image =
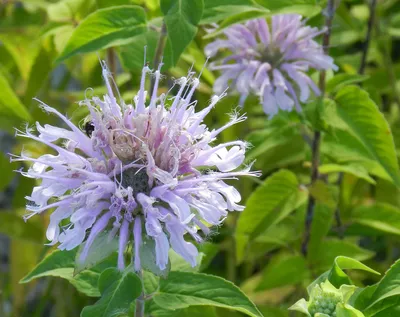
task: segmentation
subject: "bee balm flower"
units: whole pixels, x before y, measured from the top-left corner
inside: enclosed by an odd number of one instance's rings
[[[333,59],[325,54],[321,45],[315,42],[314,38],[326,30],[305,26],[301,16],[296,14],[272,15],[271,26],[262,18],[249,21],[245,24],[236,24],[224,30],[225,38],[216,40],[206,46],[205,51],[208,56],[215,56],[220,49],[225,49],[229,51],[230,55],[216,63],[211,64],[211,69],[221,71],[221,76],[215,81],[214,90],[217,94],[224,91],[229,85],[241,95],[241,105],[249,95],[254,94],[258,96],[265,112],[270,117],[274,116],[279,110],[291,111],[295,107],[297,111],[301,111],[299,101],[306,102],[310,96],[310,88],[317,95],[321,94],[319,89],[306,73],[309,69],[323,70],[332,69],[336,70],[337,66],[333,64]]]
[[[57,116],[64,122],[66,128],[36,124],[38,136],[28,129],[24,132],[17,131],[17,135],[43,143],[55,151],[56,155],[48,154],[33,158],[23,152],[12,160],[33,162],[27,172],[21,171],[24,176],[43,180],[40,185],[34,188],[26,207],[29,212],[27,218],[54,208],[47,231],[47,237],[51,244],[60,243],[59,249],[70,250],[87,241],[80,257],[83,261],[95,239],[102,231],[109,231],[111,236],[119,237],[119,250],[118,267],[124,269],[124,251],[131,240],[135,251],[135,269],[140,270],[140,251],[143,233],[155,241],[156,264],[162,271],[167,267],[169,246],[195,267],[198,252],[195,246],[183,238],[187,232],[199,243],[203,240],[200,230],[206,236],[209,232],[208,225],[219,225],[227,215],[228,211],[239,211],[244,208],[237,204],[241,198],[239,192],[223,181],[245,175],[256,175],[247,169],[237,170],[244,160],[246,142],[238,141],[212,145],[218,135],[228,127],[245,120],[245,116],[233,116],[229,122],[221,128],[211,131],[202,123],[204,118],[223,96],[213,96],[209,105],[199,112],[195,112],[196,101],[191,101],[200,80],[191,74],[176,81],[180,91],[175,96],[157,95],[157,89],[160,78],[160,66],[155,73],[155,86],[150,101],[146,103],[145,79],[150,70],[146,65],[143,69],[140,88],[132,106],[116,100],[111,85],[112,79],[106,65],[102,63],[104,79],[109,93],[102,99],[95,97],[80,102],[90,110],[90,119],[83,131],[55,109],[43,104],[44,110]],[[61,221],[67,221],[68,225],[60,226]]]

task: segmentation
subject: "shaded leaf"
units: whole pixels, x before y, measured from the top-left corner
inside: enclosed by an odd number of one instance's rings
[[[161,9],[164,15],[164,22],[167,28],[167,32],[168,40],[171,44],[173,61],[175,65],[180,56],[193,39],[197,32],[197,26],[203,14],[203,0],[161,0],[160,3]]]
[[[400,174],[392,135],[389,126],[384,117],[375,104],[369,97],[367,93],[358,87],[354,86],[348,86],[339,90],[335,98],[337,105],[336,110],[340,120],[331,121],[338,127],[344,129],[355,137],[363,146],[368,156],[378,162],[391,180],[398,186],[400,186]]]
[[[9,117],[13,117],[21,119],[26,121],[30,121],[31,117],[29,113],[25,107],[21,102],[13,90],[4,76],[0,72],[0,114]]]
[[[128,270],[122,272],[115,268],[109,268],[101,273],[98,284],[102,297],[93,305],[85,307],[82,311],[80,317],[90,317],[94,316],[103,317],[115,317],[120,316],[129,312],[131,303],[138,297],[139,297],[142,291],[142,284],[140,278],[132,272]]]

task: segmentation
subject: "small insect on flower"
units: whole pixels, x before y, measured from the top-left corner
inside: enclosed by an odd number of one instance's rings
[[[320,70],[337,69],[332,58],[324,53],[323,47],[313,39],[322,33],[326,32],[326,28],[321,30],[314,27],[306,26],[300,15],[296,14],[273,15],[270,24],[263,18],[255,19],[243,24],[236,24],[224,30],[226,38],[215,40],[206,46],[205,53],[210,57],[215,56],[220,49],[225,49],[230,52],[226,57],[210,65],[211,69],[221,71],[221,76],[214,82],[214,91],[219,94],[230,85],[233,91],[238,92],[241,97],[240,101],[242,105],[250,93],[259,96],[264,111],[270,118],[277,114],[279,110],[292,111],[295,107],[297,111],[301,111],[299,100],[304,103],[310,98],[310,88],[317,96],[321,93],[313,81],[306,73],[311,69]]]
[[[249,168],[239,169],[244,160],[247,144],[240,140],[219,144],[212,144],[223,130],[247,119],[243,116],[234,115],[228,123],[217,129],[210,130],[202,121],[224,94],[212,97],[210,103],[199,112],[195,112],[196,100],[191,101],[200,81],[191,73],[177,80],[178,91],[175,96],[157,95],[157,90],[161,76],[160,67],[153,73],[148,66],[143,67],[140,88],[132,106],[114,98],[112,86],[114,82],[104,62],[102,62],[103,74],[108,93],[102,99],[96,96],[83,100],[80,104],[89,108],[90,116],[82,131],[66,117],[55,109],[42,103],[42,109],[59,117],[67,128],[36,124],[37,135],[27,128],[25,132],[17,131],[17,135],[43,143],[55,151],[58,155],[46,154],[34,159],[24,152],[12,159],[34,163],[27,171],[20,171],[24,176],[42,180],[27,199],[28,218],[54,208],[46,234],[52,245],[58,243],[61,250],[71,250],[86,242],[80,257],[81,262],[87,257],[90,247],[101,232],[110,232],[110,236],[119,238],[118,268],[125,268],[124,255],[128,243],[132,242],[134,253],[134,265],[136,270],[141,269],[140,252],[144,239],[154,240],[156,265],[162,270],[166,269],[168,262],[168,252],[171,247],[194,267],[198,253],[194,244],[185,240],[184,236],[187,232],[198,243],[210,232],[209,225],[220,225],[230,211],[240,211],[244,208],[237,203],[241,200],[240,192],[223,181],[245,175],[256,176]],[[151,98],[146,102],[145,80],[150,72],[155,82]],[[214,172],[202,172],[207,169]],[[167,99],[170,106],[166,107]]]

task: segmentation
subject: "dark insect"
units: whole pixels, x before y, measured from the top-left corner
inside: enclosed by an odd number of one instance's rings
[[[92,135],[93,130],[94,132],[94,124],[93,126],[92,122],[88,121],[87,123],[86,121],[84,128],[86,133],[88,137],[91,137]]]

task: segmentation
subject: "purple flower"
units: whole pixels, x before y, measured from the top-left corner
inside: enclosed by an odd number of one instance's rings
[[[87,107],[90,113],[89,120],[82,130],[55,109],[42,103],[42,109],[59,117],[67,128],[36,124],[38,136],[27,128],[25,132],[17,131],[17,135],[43,143],[55,151],[56,155],[48,154],[33,158],[23,151],[20,156],[15,156],[12,160],[33,162],[28,171],[20,171],[24,176],[41,180],[41,184],[34,188],[26,207],[29,212],[25,219],[53,208],[46,236],[52,245],[60,242],[59,249],[70,250],[87,241],[81,255],[81,260],[85,259],[94,240],[101,232],[108,231],[111,237],[119,236],[119,254],[118,267],[124,269],[124,252],[130,241],[135,252],[135,269],[140,270],[140,251],[143,233],[155,241],[156,264],[163,270],[167,267],[169,246],[195,267],[198,252],[195,246],[183,238],[187,232],[195,241],[201,242],[208,233],[210,225],[219,225],[227,215],[228,211],[240,211],[244,208],[237,204],[241,199],[239,192],[223,181],[245,175],[257,175],[248,168],[238,170],[245,157],[246,143],[238,140],[222,144],[211,145],[223,130],[237,123],[246,120],[244,116],[233,115],[228,123],[219,129],[211,130],[203,123],[203,119],[223,96],[213,96],[209,105],[199,112],[195,112],[196,101],[191,100],[200,81],[192,73],[175,81],[180,91],[174,96],[164,95],[156,96],[160,77],[160,67],[152,74],[155,78],[155,86],[150,100],[146,104],[145,79],[150,70],[147,66],[143,67],[140,89],[132,105],[114,97],[112,86],[113,81],[106,66],[102,63],[104,79],[109,93],[102,98],[96,97],[84,100],[80,104]]]
[[[249,94],[254,94],[258,96],[265,112],[271,119],[280,109],[291,112],[294,106],[298,112],[302,110],[298,101],[305,102],[310,98],[310,88],[317,95],[321,94],[319,89],[306,73],[309,69],[323,70],[332,69],[337,70],[337,66],[333,64],[333,59],[325,54],[321,45],[314,41],[315,37],[325,32],[325,29],[321,30],[304,25],[301,16],[296,14],[272,15],[271,26],[263,19],[257,19],[249,21],[245,24],[235,24],[224,31],[226,38],[216,40],[206,46],[205,51],[208,56],[215,56],[220,49],[226,49],[230,51],[228,56],[216,63],[211,64],[211,69],[221,71],[221,76],[214,82],[214,91],[221,94],[229,85],[241,95],[240,101],[242,105]]]

